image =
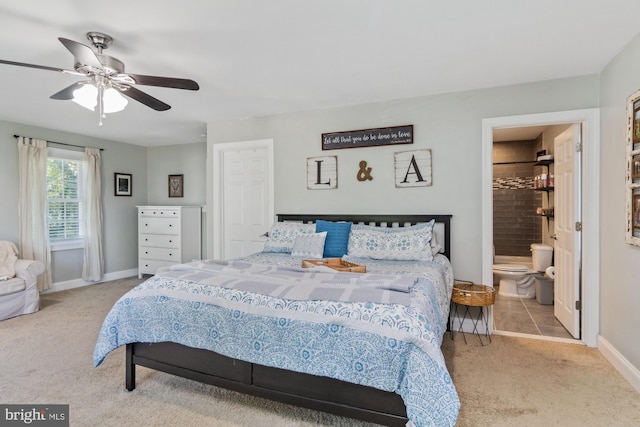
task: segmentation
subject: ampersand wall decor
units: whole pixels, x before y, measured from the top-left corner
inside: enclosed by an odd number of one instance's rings
[[[372,168],[371,167],[367,167],[367,162],[363,160],[364,161],[360,161],[359,166],[360,168],[357,174],[357,178],[359,182],[360,181],[373,180],[373,177],[371,175]]]

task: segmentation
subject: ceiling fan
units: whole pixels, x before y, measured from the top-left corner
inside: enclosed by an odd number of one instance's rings
[[[74,70],[4,60],[0,59],[0,63],[5,64],[53,71],[85,77],[90,79],[77,82],[50,96],[53,100],[72,100],[91,110],[98,106],[101,126],[105,114],[123,110],[128,101],[122,95],[135,100],[157,111],[169,110],[171,106],[148,94],[134,87],[134,85],[145,85],[190,90],[199,90],[198,82],[186,79],[125,73],[124,63],[116,58],[102,53],[113,41],[112,36],[99,32],[87,32],[87,38],[95,48],[96,53],[88,46],[72,40],[60,37],[60,42],[74,55]]]

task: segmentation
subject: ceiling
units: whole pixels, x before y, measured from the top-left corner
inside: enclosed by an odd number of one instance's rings
[[[206,123],[306,110],[310,110],[599,73],[639,31],[640,2],[636,0],[498,0],[445,2],[440,0],[181,0],[99,1],[88,0],[33,0],[5,2],[0,6],[0,59],[73,69],[73,56],[56,38],[64,37],[89,45],[85,33],[96,30],[111,35],[115,41],[105,53],[123,61],[131,73],[194,79],[201,85],[198,92],[143,86],[136,87],[172,106],[169,111],[157,112],[133,100],[124,111],[108,115],[100,128],[97,115],[71,102],[48,99],[53,94],[82,78],[55,72],[0,64],[0,119],[46,128],[146,146],[158,146],[206,141]]]

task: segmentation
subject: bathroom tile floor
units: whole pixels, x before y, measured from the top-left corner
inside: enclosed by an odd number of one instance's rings
[[[502,331],[516,332],[526,334],[547,336],[572,339],[573,338],[562,325],[554,316],[554,306],[539,304],[535,298],[504,297],[497,293],[495,302],[493,307],[494,325],[494,329]]]

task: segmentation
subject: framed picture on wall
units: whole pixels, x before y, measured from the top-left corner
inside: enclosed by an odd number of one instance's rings
[[[114,173],[114,192],[115,196],[132,196],[132,175],[124,173]]]
[[[633,133],[632,139],[633,143],[640,143],[640,100],[636,100],[633,103],[633,110],[632,131],[632,135]]]
[[[634,156],[631,160],[631,179],[635,180],[636,179],[640,179],[640,155],[636,155],[638,156]]]
[[[632,219],[633,229],[636,230],[640,230],[640,194],[635,194],[633,195],[632,204]]]
[[[168,197],[184,197],[184,181],[183,174],[178,175],[168,175]]]
[[[625,199],[626,209],[626,242],[631,245],[640,246],[640,90],[638,90],[627,97],[627,130],[626,153],[626,195]]]

